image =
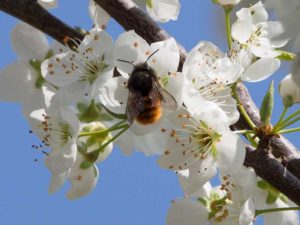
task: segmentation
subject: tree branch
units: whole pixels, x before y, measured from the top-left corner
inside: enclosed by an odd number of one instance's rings
[[[83,35],[78,32],[74,29],[63,22],[51,14],[41,6],[37,2],[36,0],[0,0],[0,10],[1,10],[25,22],[42,31],[47,34],[60,43],[64,44],[63,39],[68,36],[74,39],[78,39],[83,40]],[[74,41],[70,41],[67,43],[71,48],[74,44]]]
[[[252,151],[251,147],[247,149],[245,165],[254,168],[257,174],[267,181],[287,196],[296,203],[300,204],[299,196],[300,188],[299,180],[295,176],[300,177],[300,162],[295,147],[284,138],[270,140],[273,150],[287,157],[287,168],[293,173],[291,173],[275,159],[271,159],[262,151]],[[1,10],[26,22],[47,34],[62,44],[65,36],[71,37],[75,39],[83,39],[84,36],[49,13],[34,0],[0,0],[0,10]],[[156,23],[143,12],[139,9],[129,0],[95,0],[103,8],[123,26],[127,30],[133,29],[150,43],[167,39],[169,36],[165,31],[158,27]],[[249,94],[249,93],[243,84],[238,86],[238,92],[241,102],[255,124],[260,124],[260,120],[258,111]],[[249,127],[242,117],[234,126],[235,129],[246,129]],[[186,55],[184,48],[180,47],[181,51],[181,67],[185,59]],[[71,41],[68,45],[72,46]]]
[[[266,152],[266,149],[260,148],[254,151],[251,147],[247,147],[246,160],[245,158],[244,166],[251,167],[255,170],[256,174],[265,180],[284,194],[291,200],[296,204],[300,205],[300,180],[296,177],[285,167],[281,164],[274,158],[270,158]]]

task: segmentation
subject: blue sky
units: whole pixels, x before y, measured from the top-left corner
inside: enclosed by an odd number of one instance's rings
[[[42,161],[34,162],[35,158],[42,159],[42,155],[30,148],[32,144],[38,143],[38,140],[28,133],[29,127],[22,115],[20,106],[12,103],[0,103],[0,122],[2,129],[0,129],[2,159],[0,165],[1,184],[0,189],[0,225],[15,225],[26,224],[35,225],[70,224],[74,225],[87,224],[93,225],[98,224],[109,225],[130,224],[155,225],[164,224],[166,213],[172,199],[182,196],[176,176],[171,172],[161,169],[157,166],[155,157],[146,157],[141,153],[135,153],[129,157],[124,156],[118,149],[114,149],[112,155],[100,165],[100,178],[97,186],[91,194],[79,200],[69,201],[65,198],[64,194],[68,188],[68,184],[58,193],[51,196],[47,195],[47,191],[50,175]],[[178,21],[161,25],[184,46],[189,50],[201,40],[210,40],[226,51],[226,42],[223,28],[219,26],[218,22],[222,21],[222,11],[208,0],[194,1],[182,1],[181,13]],[[50,11],[70,25],[78,25],[88,30],[93,24],[88,16],[87,1],[66,1],[60,0],[60,8]],[[16,60],[16,55],[12,50],[9,38],[9,33],[18,20],[0,12],[0,24],[1,30],[0,43],[1,47],[0,56],[0,70]],[[259,104],[270,81],[266,81],[258,84],[249,84],[250,89],[254,94],[254,98]],[[122,30],[113,20],[108,27],[108,31],[115,39]],[[286,70],[282,70],[274,76],[277,85],[280,78],[286,74]],[[275,115],[279,115],[281,103],[277,100]],[[299,147],[299,142],[293,135],[292,139]],[[286,63],[283,68],[287,68]]]

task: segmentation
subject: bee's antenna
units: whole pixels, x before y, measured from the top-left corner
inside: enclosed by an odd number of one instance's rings
[[[158,49],[152,53],[147,59],[145,63],[147,63],[150,58],[160,50]]]
[[[125,60],[117,59],[117,61],[124,62],[130,64],[134,67],[136,66],[131,62]]]

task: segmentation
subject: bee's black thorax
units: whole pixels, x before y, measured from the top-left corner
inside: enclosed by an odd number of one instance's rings
[[[153,69],[151,69],[146,63],[144,64],[143,64],[136,66],[131,74],[129,79],[128,82],[128,87],[129,91],[140,92],[142,96],[146,96],[149,95],[149,94],[153,88],[154,82],[156,82],[157,78]]]

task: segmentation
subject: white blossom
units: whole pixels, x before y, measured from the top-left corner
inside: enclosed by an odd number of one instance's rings
[[[212,189],[205,185],[205,188],[198,187],[202,189],[198,196],[193,195],[194,199],[187,199],[177,200],[173,202],[171,207],[168,212],[167,219],[167,225],[175,225],[186,224],[190,225],[199,224],[208,224],[206,223],[217,225],[217,224],[224,225],[248,225],[253,223],[255,211],[253,201],[251,197],[253,193],[256,181],[254,172],[242,167],[241,172],[233,176],[227,175],[222,177],[222,185]]]
[[[230,85],[238,80],[243,71],[243,67],[237,63],[233,62],[220,51],[216,46],[209,42],[201,42],[189,52],[183,67],[183,74],[185,78],[184,89],[183,93],[184,103],[189,111],[192,113],[196,113],[201,106],[198,101],[212,101],[225,111],[231,124],[235,123],[239,118],[239,113],[237,109],[236,101],[232,98]]]
[[[238,19],[232,26],[232,36],[234,40],[241,44],[243,48],[247,48],[257,57],[262,57],[260,58],[269,57],[273,58],[281,54],[276,49],[284,46],[287,42],[287,40],[278,40],[278,36],[284,32],[283,26],[280,22],[276,21],[268,21],[268,15],[262,3],[263,2],[259,2],[249,8],[243,8],[236,13],[238,18]]]
[[[95,28],[88,32],[83,40],[75,49],[77,51],[70,50],[67,52],[63,52],[54,56],[43,62],[42,67],[42,74],[45,79],[51,83],[59,87],[64,87],[78,82],[83,84],[83,90],[87,96],[93,95],[92,91],[96,89],[100,84],[100,86],[112,76],[113,71],[112,38],[104,31]],[[73,41],[76,46],[76,40],[73,40]]]
[[[239,171],[243,163],[245,156],[245,147],[243,141],[235,134],[230,131],[226,114],[215,104],[211,102],[205,102],[202,106],[202,110],[194,114],[191,114],[182,108],[179,112],[175,113],[170,118],[173,127],[167,131],[169,135],[164,154],[160,156],[158,163],[161,167],[175,171],[189,169],[193,164],[198,163],[199,169],[192,168],[199,173],[202,173],[215,163],[218,169],[223,173],[228,173],[233,174]],[[201,183],[205,183],[211,177],[203,176]]]
[[[0,71],[0,101],[12,101],[21,103],[23,112],[26,118],[30,119],[29,115],[32,111],[43,108],[48,105],[50,100],[53,95],[54,88],[50,85],[44,82],[40,72],[40,67],[41,63],[50,52],[50,47],[45,35],[31,26],[24,23],[20,23],[15,26],[11,33],[11,42],[14,49],[18,56],[17,61]]]
[[[66,107],[58,107],[52,104],[51,107],[45,111],[43,110],[39,110],[32,112],[31,117],[35,118],[38,122],[32,127],[32,131],[39,136],[42,141],[44,146],[50,148],[51,150],[50,154],[46,157],[45,161],[46,165],[52,174],[51,183],[50,182],[49,192],[52,193],[58,190],[64,183],[68,178],[72,167],[75,161],[77,153],[77,147],[76,142],[79,131],[79,122],[76,115],[72,111]]]

